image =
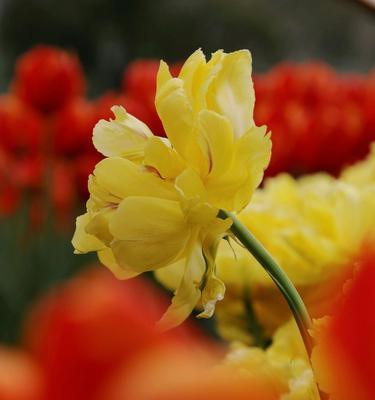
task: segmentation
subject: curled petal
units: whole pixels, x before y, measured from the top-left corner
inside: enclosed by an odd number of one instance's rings
[[[89,193],[95,195],[95,188],[100,188],[101,191],[105,191],[121,199],[131,196],[150,196],[170,199],[174,199],[177,197],[171,184],[165,182],[152,173],[124,158],[115,157],[105,159],[98,163],[94,171],[94,175],[96,178],[96,185],[93,192]]]
[[[253,112],[255,100],[255,95],[252,80],[250,79],[251,73],[251,55],[249,51],[245,50],[242,50],[226,54],[222,62],[221,68],[210,86],[207,102],[208,108],[225,116],[229,119],[233,127],[235,136],[238,138],[250,129],[254,125],[253,116]]]
[[[144,147],[148,137],[152,137],[153,135],[149,128],[142,122],[130,114],[121,106],[113,106],[112,109],[116,119],[110,121],[100,120],[94,128],[93,133],[93,142],[96,149],[107,157],[114,157],[118,156],[127,158],[131,160],[137,160],[142,159]]]
[[[90,220],[90,214],[86,213],[76,218],[76,229],[74,235],[72,239],[72,244],[75,250],[75,254],[82,254],[87,253],[93,251],[97,251],[105,248],[105,244],[95,236],[86,232],[86,227]]]
[[[179,286],[176,291],[171,304],[168,309],[159,322],[158,325],[161,330],[164,330],[172,328],[182,323],[191,313],[197,304],[201,296],[201,292],[199,288],[202,279],[206,268],[206,264],[203,255],[202,248],[199,242],[194,243],[185,263],[185,271]]]
[[[161,176],[166,179],[172,179],[179,175],[182,171],[184,166],[184,162],[178,154],[160,138],[154,137],[149,139],[145,150],[144,165],[155,168]]]
[[[198,116],[199,129],[201,136],[200,138],[205,149],[205,152],[209,161],[209,175],[211,179],[221,175],[226,172],[232,161],[234,147],[233,138],[233,130],[228,118],[220,115],[212,111],[206,110],[202,110]]]
[[[172,78],[165,82],[159,76],[155,104],[159,116],[162,122],[167,135],[173,146],[184,159],[189,157],[189,150],[192,144],[194,123],[193,118],[193,111],[187,95],[184,89],[184,85],[182,80],[177,78]],[[165,64],[161,63],[158,75],[165,75],[165,68],[169,68]],[[158,84],[161,80],[163,84]]]

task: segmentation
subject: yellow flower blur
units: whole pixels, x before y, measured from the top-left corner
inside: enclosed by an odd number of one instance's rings
[[[224,365],[229,367],[237,371],[243,375],[257,379],[267,381],[269,387],[273,392],[276,398],[283,400],[319,400],[319,396],[314,379],[314,375],[312,370],[300,335],[298,329],[294,320],[290,320],[276,331],[272,339],[272,343],[265,351],[257,347],[250,347],[238,342],[233,343],[230,351],[225,360]]]
[[[216,275],[215,255],[220,240],[230,227],[232,221],[219,219],[217,215],[220,208],[238,212],[248,204],[254,191],[261,181],[270,158],[271,144],[265,128],[256,127],[253,120],[254,92],[251,77],[251,57],[249,51],[243,50],[227,54],[218,50],[207,63],[202,52],[198,50],[189,57],[177,78],[172,77],[166,64],[161,62],[157,78],[156,107],[168,138],[157,138],[145,124],[118,106],[113,107],[114,120],[98,122],[93,133],[93,144],[106,158],[98,164],[89,179],[90,198],[87,203],[87,213],[77,218],[76,229],[72,242],[77,253],[96,251],[100,260],[120,279],[130,278],[146,271],[160,271],[176,292],[171,304],[160,324],[165,328],[180,324],[199,303],[203,309],[199,317],[209,317],[213,314],[216,302],[224,297],[225,285]]]
[[[297,180],[288,175],[284,174],[266,181],[265,186],[256,192],[251,203],[238,217],[245,225],[264,245],[280,264],[298,289],[312,315],[319,315],[321,311],[325,311],[330,303],[336,286],[346,277],[347,269],[351,261],[361,249],[362,244],[371,236],[375,234],[375,181],[366,185],[357,185],[323,174],[307,176]],[[246,343],[251,343],[246,325],[242,322],[247,312],[243,300],[252,301],[255,312],[269,334],[290,316],[289,311],[271,280],[254,258],[244,249],[234,242],[232,246],[236,254],[234,259],[232,249],[223,242],[218,250],[217,259],[218,276],[225,283],[227,290],[226,298],[217,311],[220,332],[228,339],[242,338]],[[359,166],[351,167],[351,175],[354,180],[354,167],[358,170]]]

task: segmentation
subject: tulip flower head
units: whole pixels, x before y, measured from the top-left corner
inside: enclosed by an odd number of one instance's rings
[[[89,179],[90,198],[87,203],[87,213],[78,218],[73,244],[77,253],[97,251],[100,260],[121,279],[132,277],[146,271],[163,271],[177,286],[172,303],[161,322],[165,328],[180,324],[199,303],[203,309],[199,317],[209,317],[213,314],[216,302],[224,297],[225,285],[216,277],[215,254],[220,240],[225,236],[232,223],[231,219],[218,218],[219,209],[238,212],[248,204],[255,189],[259,184],[270,158],[271,142],[265,127],[259,128],[253,122],[254,93],[251,78],[251,57],[249,51],[243,50],[227,54],[218,50],[207,63],[202,50],[196,50],[184,64],[178,77],[172,76],[166,63],[160,62],[155,101],[157,111],[168,138],[158,138],[144,123],[117,106],[113,107],[115,120],[98,122],[93,132],[93,144],[106,158],[98,164]]]

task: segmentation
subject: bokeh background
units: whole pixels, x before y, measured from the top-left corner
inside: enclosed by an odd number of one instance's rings
[[[163,58],[169,61],[182,60],[195,49],[201,46],[207,53],[223,47],[227,52],[240,48],[250,48],[253,54],[255,71],[264,72],[277,63],[286,60],[302,61],[316,59],[323,60],[341,71],[367,72],[374,66],[375,54],[374,43],[375,29],[371,12],[357,2],[348,0],[319,0],[312,2],[305,0],[235,0],[230,2],[225,0],[123,0],[67,0],[63,2],[40,0],[0,0],[0,88],[5,90],[12,74],[14,63],[18,56],[35,44],[40,43],[59,45],[77,52],[83,65],[90,84],[89,91],[92,95],[101,94],[103,90],[118,87],[124,66],[132,60],[141,57]]]
[[[70,242],[74,227],[75,216],[82,213],[87,196],[86,185],[88,175],[99,158],[90,141],[91,130],[98,118],[109,118],[111,103],[123,104],[138,117],[144,119],[158,134],[163,135],[163,130],[152,106],[157,59],[162,58],[173,64],[176,71],[187,56],[200,47],[208,54],[219,48],[229,51],[247,47],[252,53],[257,97],[256,120],[272,127],[275,150],[269,176],[285,170],[296,175],[323,170],[337,174],[343,166],[365,156],[371,141],[375,139],[375,12],[362,3],[348,0],[159,0],[0,0],[0,344],[16,344],[43,341],[49,335],[44,318],[56,318],[47,313],[34,319],[30,316],[36,306],[63,284],[77,275],[81,286],[58,302],[60,312],[55,326],[70,336],[74,322],[59,317],[70,313],[72,299],[83,302],[85,311],[105,306],[90,300],[101,287],[106,294],[99,298],[111,305],[121,290],[97,265],[98,275],[79,278],[84,270],[90,272],[97,259],[93,255],[75,256]],[[72,94],[57,106],[41,107],[23,93],[22,85],[31,82],[36,94],[44,90],[44,61],[49,57],[53,65],[59,47],[73,59],[66,82],[63,78],[60,85],[73,85]],[[101,314],[92,324],[107,323],[115,331],[119,319],[128,316],[115,308],[111,316]],[[52,46],[57,49],[32,55],[21,67],[21,61],[39,45]],[[201,323],[201,328],[212,334],[212,321]],[[30,327],[45,329],[37,340]],[[136,307],[134,298],[123,300]],[[26,73],[27,62],[36,64]],[[341,141],[339,147],[335,144],[338,137]]]

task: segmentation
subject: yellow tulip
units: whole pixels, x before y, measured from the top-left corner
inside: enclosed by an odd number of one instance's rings
[[[364,241],[375,234],[375,183],[364,186],[357,186],[323,174],[308,176],[297,180],[285,174],[268,180],[263,188],[256,192],[251,203],[238,217],[251,232],[258,238],[281,265],[299,291],[313,316],[319,316],[332,302],[332,295],[342,280],[346,278],[347,266],[360,250]],[[218,277],[225,283],[227,290],[226,298],[217,311],[220,332],[229,339],[242,338],[251,343],[246,333],[247,327],[243,322],[247,312],[244,301],[251,301],[256,314],[269,334],[289,317],[290,313],[272,281],[253,257],[244,249],[234,242],[232,246],[237,257],[233,258],[233,249],[223,242],[218,250],[217,259]]]
[[[251,78],[251,54],[244,50],[228,54],[218,50],[208,63],[199,49],[186,61],[178,78],[172,78],[165,63],[161,62],[157,80],[156,107],[167,134],[167,138],[156,137],[145,124],[118,106],[112,108],[115,118],[109,121],[100,120],[93,131],[93,144],[106,158],[98,164],[89,179],[90,198],[87,203],[87,213],[77,218],[76,230],[72,242],[77,253],[96,251],[100,260],[120,279],[125,279],[147,271],[157,271],[176,292],[171,305],[161,320],[161,325],[168,327],[181,323],[198,304],[203,308],[200,317],[209,317],[213,314],[216,302],[224,297],[225,285],[216,275],[215,255],[221,238],[226,235],[232,223],[230,219],[223,220],[217,217],[220,207],[232,211],[239,211],[248,204],[255,189],[259,184],[270,158],[271,144],[269,136],[265,136],[266,129],[255,127],[253,119],[254,93]]]
[[[262,180],[264,170],[269,163],[271,151],[271,142],[269,136],[265,136],[266,127],[255,127],[253,116],[255,97],[251,76],[251,56],[248,51],[242,50],[227,54],[220,50],[213,54],[211,59],[207,62],[201,50],[196,50],[185,63],[178,77],[172,77],[165,62],[161,62],[157,80],[157,89],[155,102],[157,110],[172,146],[187,166],[195,172],[205,190],[205,194],[209,202],[216,207],[237,212],[248,204],[254,190]]]

